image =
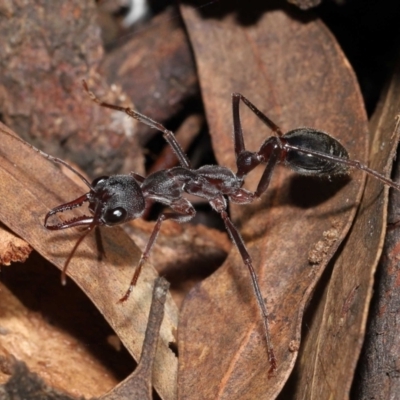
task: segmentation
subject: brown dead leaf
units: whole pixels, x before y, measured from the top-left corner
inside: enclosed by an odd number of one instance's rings
[[[247,206],[231,207],[232,214],[243,235],[253,260],[270,315],[272,338],[278,361],[278,370],[275,377],[268,379],[269,368],[263,330],[248,272],[234,248],[224,266],[190,293],[183,307],[179,330],[179,397],[194,399],[271,399],[276,397],[287,380],[296,360],[304,309],[327,263],[349,230],[362,193],[364,175],[358,171],[352,171],[350,178],[332,182],[299,177],[284,168],[277,168],[268,191],[260,202]],[[325,26],[318,20],[303,21],[301,16],[283,11],[270,11],[262,14],[255,2],[248,6],[253,15],[240,15],[241,20],[258,21],[247,26],[239,24],[235,15],[228,15],[221,19],[203,18],[189,6],[182,7],[184,19],[192,41],[200,78],[202,92],[215,151],[220,164],[235,168],[232,138],[231,92],[241,92],[285,131],[301,126],[311,126],[329,132],[347,148],[351,157],[364,161],[367,147],[367,120],[355,77],[340,49]],[[249,150],[257,150],[271,132],[241,105],[245,144]],[[310,250],[321,248],[320,260],[315,264],[309,262]],[[260,175],[254,174],[248,177],[246,186],[254,190]],[[333,230],[337,231],[337,240],[327,240]]]
[[[31,245],[38,252],[61,269],[76,240],[80,235],[77,230],[50,232],[43,227],[43,219],[50,208],[82,195],[82,190],[62,174],[58,168],[31,149],[6,134],[11,132],[3,124],[1,128],[0,163],[0,218],[2,222]],[[69,274],[99,309],[131,354],[137,359],[140,354],[150,306],[152,286],[157,273],[150,265],[146,265],[137,286],[128,301],[122,305],[116,303],[126,290],[140,255],[140,251],[120,228],[101,230],[107,259],[98,262],[94,237],[86,238],[69,264]],[[174,399],[176,395],[176,375],[177,361],[175,356],[169,348],[169,344],[175,341],[174,334],[177,322],[177,309],[169,295],[166,304],[165,316],[161,329],[161,337],[155,362],[157,372],[154,377],[154,384],[163,399]]]
[[[15,235],[7,229],[0,225],[0,265],[9,265],[13,262],[24,262],[28,257],[32,250],[32,247],[25,241]]]
[[[365,334],[365,329],[374,282],[374,275],[381,253],[386,230],[388,191],[379,181],[368,177],[364,195],[353,226],[341,252],[337,257],[328,283],[321,296],[318,306],[307,323],[306,337],[302,353],[296,368],[295,379],[290,383],[296,386],[295,398],[319,399],[323,397],[338,399],[345,399],[349,397],[355,371]],[[399,82],[395,79],[374,115],[370,125],[373,136],[370,154],[370,167],[378,171],[384,171],[389,177],[393,158],[395,155],[400,133],[399,125],[395,126],[395,118],[400,109],[400,101],[398,94]]]
[[[398,398],[400,387],[399,375],[395,372],[399,359],[400,345],[398,330],[398,313],[400,296],[399,273],[399,228],[398,230],[400,192],[392,189],[389,198],[388,223],[384,248],[376,276],[373,301],[370,309],[366,336],[356,375],[356,380],[352,390],[361,398],[378,398],[382,400]],[[400,102],[399,92],[400,88],[399,70],[400,64],[398,59],[397,67],[394,72],[388,89],[383,95],[371,122],[371,128],[380,140],[373,149],[371,156],[385,156],[390,164],[399,137],[400,129],[399,124]],[[399,165],[399,160],[397,155],[393,178],[396,182],[400,182]],[[372,276],[375,264],[362,273]],[[396,117],[397,125],[395,131],[390,136]],[[364,333],[364,324],[360,327]],[[375,217],[370,221],[375,223]],[[380,168],[385,163],[381,163]],[[375,228],[371,226],[369,230]],[[354,313],[353,308],[350,313]],[[385,229],[385,225],[381,229]]]

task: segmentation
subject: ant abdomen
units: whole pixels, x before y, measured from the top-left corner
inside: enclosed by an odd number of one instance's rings
[[[338,163],[337,160],[331,160],[303,152],[308,149],[313,152],[319,153],[329,157],[330,156],[346,160],[350,159],[346,150],[336,139],[323,132],[310,128],[299,128],[288,132],[280,139],[289,145],[286,151],[285,164],[298,173],[305,175],[315,175],[322,176],[342,175],[348,173],[348,166],[342,163]],[[291,146],[303,150],[290,149]]]

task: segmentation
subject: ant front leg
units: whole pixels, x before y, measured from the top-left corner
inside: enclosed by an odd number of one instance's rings
[[[246,175],[254,169],[261,163],[265,162],[266,160],[264,153],[247,151],[245,147],[239,109],[240,100],[244,102],[247,107],[265,124],[275,133],[280,137],[283,136],[281,129],[272,121],[259,110],[245,97],[239,93],[232,93],[232,108],[234,131],[234,145],[237,168],[238,170],[236,175],[239,179],[243,179]],[[267,168],[272,171],[266,173],[266,176],[262,178],[264,183],[262,185],[263,187],[268,186],[270,176],[275,165],[278,161],[277,157],[272,157],[274,160],[269,160]],[[272,154],[274,151],[274,147],[269,150]]]
[[[272,121],[244,96],[239,93],[232,93],[232,107],[234,127],[234,137],[236,161],[238,171],[236,175],[239,179],[243,179],[246,175],[261,163],[266,163],[266,166],[253,197],[258,198],[267,190],[275,167],[281,160],[285,154],[283,133],[279,126]],[[240,100],[267,126],[277,135],[269,138],[265,141],[258,152],[250,152],[245,149],[243,134],[240,118],[240,112],[239,110]]]
[[[146,262],[155,243],[161,228],[162,222],[171,219],[180,223],[186,222],[193,218],[195,214],[195,210],[188,200],[182,198],[182,199],[167,205],[175,211],[174,213],[163,213],[159,216],[144,250],[142,254],[138,265],[135,271],[129,287],[127,291],[123,297],[119,301],[119,303],[125,302],[129,297],[133,289],[137,282],[144,264]]]
[[[162,132],[166,142],[170,145],[177,157],[181,166],[187,168],[191,168],[190,162],[188,158],[184,152],[182,148],[176,139],[172,131],[166,129],[163,125],[140,113],[132,109],[133,108],[124,107],[104,102],[97,98],[95,94],[89,90],[88,86],[85,80],[82,81],[84,89],[88,94],[91,100],[103,107],[123,112],[132,118],[137,120],[142,123],[150,127]]]
[[[226,203],[223,197],[218,197],[210,201],[211,206],[220,214],[224,222],[226,228],[231,239],[237,248],[245,265],[249,270],[253,287],[263,320],[267,349],[268,359],[270,364],[269,375],[273,375],[277,368],[277,362],[273,348],[269,325],[269,315],[259,285],[257,275],[253,266],[252,260],[250,256],[243,240],[239,232],[230,219],[226,211]]]

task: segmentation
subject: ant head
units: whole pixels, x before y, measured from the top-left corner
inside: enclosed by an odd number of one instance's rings
[[[50,230],[59,230],[79,226],[86,226],[90,227],[106,225],[109,226],[120,224],[139,217],[143,214],[145,207],[145,202],[143,194],[139,184],[132,175],[115,175],[110,177],[104,176],[97,178],[92,182],[90,192],[72,201],[56,207],[49,212],[45,218],[45,227]],[[49,225],[47,222],[49,217],[58,213],[82,206],[84,202],[89,202],[89,209],[94,216],[83,216],[74,218],[55,225]]]
[[[99,225],[105,225],[110,226],[126,222],[138,218],[143,214],[145,207],[145,202],[143,194],[139,184],[132,175],[115,175],[110,177],[104,176],[95,179],[92,184],[93,188],[89,194],[89,208],[94,214],[94,219],[100,221]]]

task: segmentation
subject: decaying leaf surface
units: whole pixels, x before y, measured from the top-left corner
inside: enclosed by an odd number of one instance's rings
[[[9,265],[13,262],[21,262],[25,261],[31,252],[32,248],[28,243],[15,235],[11,232],[0,225],[0,265]]]
[[[289,375],[296,359],[304,308],[326,264],[347,233],[360,200],[364,179],[360,171],[353,171],[348,179],[338,179],[333,182],[299,177],[283,168],[277,168],[268,191],[261,200],[249,206],[231,207],[232,214],[243,235],[253,260],[270,315],[272,338],[278,362],[277,376],[268,379],[269,367],[260,316],[251,287],[249,275],[236,251],[232,251],[223,267],[191,292],[183,306],[179,330],[179,398],[271,399],[276,397]],[[302,21],[301,17],[281,11],[270,11],[261,15],[255,3],[247,6],[257,17],[257,22],[248,26],[240,25],[234,15],[226,15],[223,19],[203,18],[189,6],[182,7],[183,15],[194,49],[203,97],[215,151],[220,164],[235,168],[232,139],[231,92],[241,92],[285,131],[301,126],[310,126],[329,132],[347,148],[351,157],[364,161],[368,142],[367,121],[357,83],[347,61],[331,35],[319,20]],[[257,150],[271,132],[241,105],[245,144],[249,150]],[[260,175],[254,174],[247,178],[247,186],[254,190]],[[310,251],[314,251],[311,263],[309,259]],[[321,248],[319,258],[314,252]]]
[[[365,333],[365,329],[374,282],[374,275],[381,253],[386,230],[388,191],[378,180],[368,177],[364,195],[353,226],[344,246],[335,261],[332,273],[316,310],[307,326],[305,343],[295,372],[296,398],[319,399],[324,396],[339,399],[348,398]],[[376,111],[370,123],[372,138],[370,154],[370,167],[377,171],[383,171],[389,177],[393,159],[395,155],[400,133],[399,126],[395,119],[400,109],[399,81],[395,78]]]
[[[362,353],[358,365],[353,391],[360,398],[378,398],[384,400],[398,397],[400,386],[400,381],[395,367],[399,360],[400,346],[398,327],[398,314],[400,295],[398,260],[399,239],[398,216],[400,192],[392,189],[389,200],[388,224],[383,253],[379,265],[374,288],[374,294]],[[390,149],[395,150],[400,130],[399,123],[400,101],[399,93],[400,85],[400,79],[399,70],[400,66],[399,60],[388,90],[384,94],[371,122],[371,129],[376,128],[378,136],[392,131],[397,116],[397,125],[392,135],[382,139],[379,149],[373,149],[375,153],[387,153]],[[395,165],[393,178],[397,183],[400,179],[398,156]],[[373,266],[369,272],[373,273]]]
[[[38,252],[61,269],[75,241],[81,235],[75,230],[49,232],[43,226],[43,219],[50,208],[82,195],[82,191],[60,172],[58,168],[34,151],[5,133],[10,132],[3,124],[1,128],[0,165],[0,218],[3,223],[25,240]],[[115,304],[124,293],[140,256],[140,252],[120,228],[102,230],[106,258],[100,262],[98,258],[94,238],[89,236],[81,245],[69,266],[69,274],[94,303],[115,331],[128,350],[135,358],[139,358],[150,306],[152,285],[157,274],[149,264],[145,266],[139,282],[129,300],[123,304]],[[154,377],[154,385],[164,399],[173,399],[176,395],[176,379],[177,361],[175,356],[169,348],[169,343],[175,341],[174,334],[177,322],[177,311],[175,305],[169,295],[166,304],[165,317],[161,329],[161,337],[154,365],[169,366],[156,368],[157,372]]]
[[[0,357],[5,360],[12,357],[18,360],[24,360],[29,370],[37,374],[45,380],[47,384],[56,388],[63,388],[73,395],[89,397],[101,395],[118,383],[108,372],[85,348],[82,344],[66,332],[56,328],[38,314],[27,309],[4,285],[0,283],[1,300],[0,305]],[[5,383],[10,378],[0,365],[0,382]]]

